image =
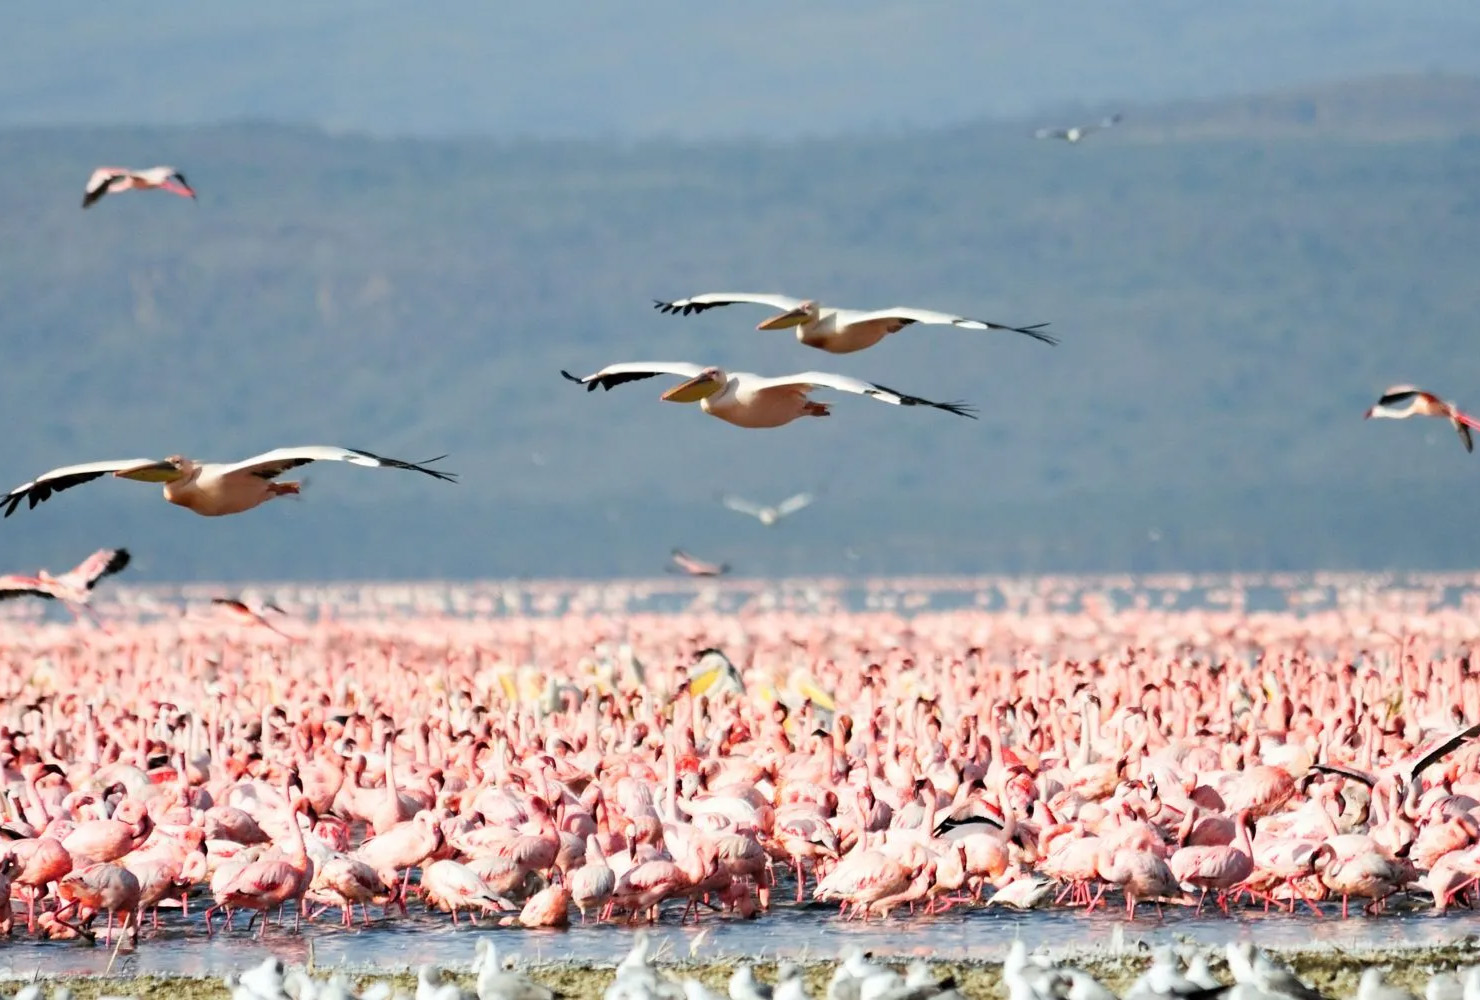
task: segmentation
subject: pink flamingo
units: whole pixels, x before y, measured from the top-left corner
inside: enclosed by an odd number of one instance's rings
[[[1233,845],[1180,848],[1168,860],[1168,866],[1180,885],[1201,891],[1197,908],[1200,913],[1208,891],[1216,889],[1218,903],[1223,912],[1228,913],[1226,902],[1229,891],[1247,879],[1253,873],[1253,853],[1250,838],[1254,822],[1246,809],[1236,816],[1238,835]]]
[[[299,813],[313,818],[312,805],[306,797],[297,796],[290,805],[290,848],[285,858],[264,859],[246,863],[215,895],[215,905],[207,910],[205,917],[209,932],[213,910],[222,906],[229,909],[243,908],[257,911],[263,916],[258,938],[265,935],[268,910],[294,901],[295,931],[301,924],[302,899],[313,878],[313,863],[308,857],[302,830],[297,820]]]
[[[123,167],[104,166],[96,169],[88,179],[81,208],[87,209],[107,194],[133,190],[161,190],[194,200],[197,196],[181,172],[170,166],[157,166],[139,170]]]
[[[12,575],[0,576],[0,600],[29,596],[61,601],[74,616],[81,617],[98,582],[108,576],[121,572],[130,563],[130,553],[125,549],[102,549],[95,552],[77,566],[55,577],[43,569],[34,576]]]

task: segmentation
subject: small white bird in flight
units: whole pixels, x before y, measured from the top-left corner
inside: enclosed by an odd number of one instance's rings
[[[734,511],[754,517],[763,525],[768,527],[773,526],[781,519],[799,511],[810,505],[816,499],[812,494],[804,492],[793,495],[775,506],[757,504],[735,496],[723,496],[722,501],[725,506]]]
[[[107,194],[133,190],[162,190],[195,200],[197,195],[189,185],[183,173],[170,166],[157,166],[143,170],[133,170],[128,167],[98,167],[89,178],[82,203],[82,208],[87,209]]]
[[[706,577],[714,577],[723,575],[728,572],[730,568],[728,564],[718,564],[706,562],[691,555],[679,548],[672,549],[670,571],[679,571],[691,576]]]
[[[886,336],[913,324],[946,325],[967,329],[995,330],[1021,333],[1051,345],[1058,343],[1056,338],[1040,331],[1045,324],[1023,327],[1005,325],[939,312],[909,307],[897,307],[872,311],[826,307],[816,302],[773,293],[706,293],[669,302],[655,299],[655,308],[666,314],[687,315],[739,303],[766,305],[783,311],[759,323],[758,331],[796,327],[796,337],[802,344],[836,354],[852,353],[876,345]]]
[[[1042,128],[1034,133],[1036,139],[1062,139],[1072,144],[1077,143],[1093,132],[1113,127],[1122,120],[1122,115],[1117,113],[1103,119],[1097,124],[1093,124],[1055,129]]]
[[[837,374],[809,372],[771,378],[744,372],[726,372],[717,367],[678,362],[631,362],[611,365],[581,379],[562,369],[561,375],[570,381],[586,385],[588,392],[599,386],[609,391],[613,386],[666,374],[683,377],[687,380],[662,394],[661,400],[683,403],[699,402],[706,413],[737,426],[748,428],[769,428],[782,426],[804,416],[829,416],[830,405],[809,400],[808,393],[821,387],[861,395],[899,406],[929,406],[976,420],[972,407],[958,402],[940,403],[901,393],[886,387]]]
[[[1414,416],[1438,417],[1448,419],[1454,427],[1467,451],[1472,453],[1474,446],[1471,428],[1480,428],[1480,421],[1460,410],[1457,406],[1433,394],[1409,385],[1399,385],[1388,388],[1375,405],[1366,411],[1364,419],[1380,418],[1403,419]]]
[[[130,553],[125,549],[102,549],[95,552],[76,567],[56,577],[42,569],[33,577],[13,574],[0,577],[0,600],[31,596],[60,601],[76,616],[80,617],[90,599],[92,591],[100,580],[123,570],[130,562]]]
[[[417,471],[444,481],[455,481],[457,475],[425,466],[446,456],[415,463],[386,458],[364,451],[328,446],[283,447],[233,464],[202,463],[177,455],[164,460],[140,459],[104,461],[54,469],[0,497],[7,518],[25,501],[31,509],[56,493],[109,474],[134,481],[164,483],[164,499],[206,517],[243,513],[274,498],[300,493],[300,482],[273,482],[286,471],[318,461],[339,461],[374,468],[393,468]]]

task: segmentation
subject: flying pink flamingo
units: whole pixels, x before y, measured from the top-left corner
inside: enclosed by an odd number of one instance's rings
[[[714,577],[726,574],[730,568],[728,564],[719,564],[703,561],[691,555],[682,549],[674,547],[671,557],[670,572],[677,571],[691,576],[704,577]]]
[[[1449,420],[1454,427],[1467,451],[1472,452],[1474,448],[1471,428],[1480,428],[1480,421],[1462,411],[1455,405],[1433,394],[1410,385],[1397,385],[1385,390],[1378,402],[1366,411],[1365,418],[1405,419],[1414,416],[1440,417]]]
[[[81,617],[98,582],[106,577],[120,572],[128,566],[131,557],[127,549],[99,549],[74,568],[55,577],[45,570],[39,570],[34,577],[13,574],[0,577],[0,600],[31,596],[60,601],[77,617]]]
[[[81,208],[87,209],[107,194],[133,190],[161,190],[195,200],[197,195],[189,185],[183,173],[170,166],[157,166],[141,170],[119,167],[104,166],[96,169],[88,179]]]

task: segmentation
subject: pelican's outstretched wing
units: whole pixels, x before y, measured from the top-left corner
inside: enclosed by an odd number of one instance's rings
[[[765,507],[755,504],[741,498],[730,496],[723,496],[722,503],[731,510],[759,518],[763,515]]]
[[[705,293],[691,297],[672,301],[654,300],[654,307],[663,313],[685,315],[702,312],[713,308],[742,303],[767,305],[785,312],[797,309],[805,300],[777,293]]]
[[[786,516],[801,510],[810,505],[816,498],[810,493],[803,492],[792,496],[781,502],[776,508],[779,515]]]
[[[893,405],[908,406],[928,406],[977,420],[973,407],[959,402],[938,402],[902,393],[884,386],[836,374],[820,372],[805,372],[792,375],[758,380],[754,383],[756,391],[787,387],[805,386],[815,388],[828,388],[870,397]]]
[[[109,473],[119,477],[148,482],[168,482],[180,477],[179,470],[169,463],[147,458],[96,462],[54,469],[10,491],[0,498],[0,505],[5,507],[4,517],[10,517],[24,499],[31,509],[48,499],[55,493],[89,482]]]
[[[456,474],[429,468],[429,463],[441,460],[445,455],[417,462],[410,462],[383,457],[366,451],[333,446],[309,445],[276,449],[230,465],[218,466],[215,471],[222,476],[245,474],[268,480],[274,479],[289,470],[318,461],[338,461],[373,468],[392,468],[416,471],[449,482],[456,481]]]
[[[1041,332],[1046,323],[1022,327],[1012,326],[929,310],[910,307],[894,307],[885,309],[867,312],[852,318],[852,322],[865,322],[884,319],[894,319],[900,321],[901,326],[917,323],[929,325],[948,325],[961,328],[995,330],[1021,333],[1051,345],[1058,343],[1057,337]]]
[[[703,366],[681,362],[629,362],[610,365],[593,374],[582,377],[577,377],[562,369],[561,374],[567,380],[585,385],[588,391],[593,391],[598,385],[608,391],[613,387],[627,382],[645,379],[661,375],[670,375],[694,378],[704,370]]]
[[[128,549],[99,549],[77,566],[63,575],[62,579],[83,589],[90,590],[104,577],[120,572],[130,564],[131,556]]]
[[[99,167],[91,175],[86,185],[82,208],[86,209],[99,200],[108,192],[115,181],[126,176],[129,172],[126,168],[116,167]]]

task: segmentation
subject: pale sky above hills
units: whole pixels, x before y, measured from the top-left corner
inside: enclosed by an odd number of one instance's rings
[[[1250,0],[1222,3],[1001,0],[828,0],[800,4],[775,0],[722,4],[653,0],[618,5],[565,0],[520,5],[473,0],[316,2],[261,0],[247,5],[77,1],[63,4],[23,4],[8,12],[0,47],[0,124],[172,124],[256,118],[393,134],[502,133],[553,135],[796,135],[944,124],[983,116],[1020,117],[1074,104],[1115,105],[1266,91],[1313,82],[1396,72],[1480,72],[1480,5],[1466,0]]]

